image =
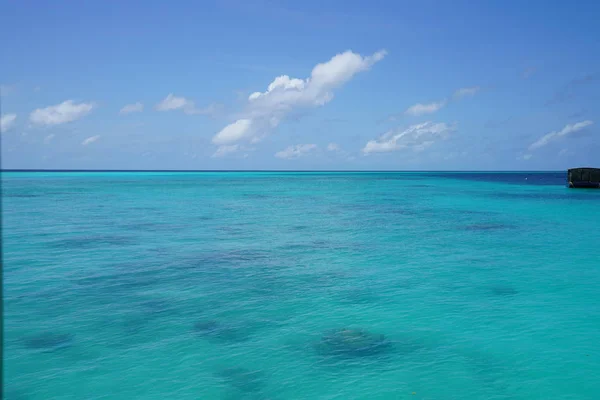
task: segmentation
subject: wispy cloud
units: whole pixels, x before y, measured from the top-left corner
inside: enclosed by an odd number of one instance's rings
[[[326,148],[328,152],[332,155],[337,158],[340,157],[344,158],[349,161],[354,159],[356,158],[343,148],[337,143],[333,143],[333,142],[328,144]]]
[[[51,126],[71,122],[79,119],[90,113],[94,107],[93,103],[76,103],[71,100],[67,100],[57,105],[37,109],[30,113],[30,120],[33,124]]]
[[[455,99],[459,99],[470,96],[473,96],[479,92],[481,88],[478,86],[473,86],[475,87],[471,87],[461,88],[459,89],[454,92],[453,96]]]
[[[599,80],[600,74],[596,73],[597,74],[589,74],[582,77],[574,79],[569,82],[562,88],[555,93],[553,97],[546,102],[546,106],[553,105],[567,101],[575,97],[576,93],[579,88],[587,86],[592,84]]]
[[[439,141],[446,139],[455,128],[443,123],[434,123],[429,121],[424,123],[412,125],[406,129],[394,129],[387,132],[377,139],[368,141],[362,151],[364,154],[396,151],[408,149],[417,152],[422,151]]]
[[[212,104],[204,108],[197,108],[194,101],[188,99],[184,97],[180,97],[173,95],[171,92],[168,96],[155,106],[156,111],[166,111],[181,110],[185,113],[189,115],[213,115],[217,113],[220,107],[216,104]]]
[[[94,135],[96,136],[89,137],[84,140],[81,144],[84,146],[86,146],[97,141],[100,137],[100,135]]]
[[[3,133],[7,132],[14,126],[17,116],[16,114],[12,113],[11,114],[7,114],[0,116],[0,132]]]
[[[55,136],[55,134],[51,134],[47,135],[44,139],[44,144],[49,144]]]
[[[532,154],[528,153],[526,154],[524,154],[517,157],[517,160],[524,160],[526,161],[531,159],[532,158]]]
[[[541,137],[533,143],[528,147],[529,151],[533,151],[561,138],[571,135],[593,124],[593,121],[589,120],[584,121],[573,124],[567,124],[562,130],[558,131],[554,131],[547,134]]]
[[[442,101],[425,104],[418,103],[408,108],[405,112],[405,114],[413,116],[417,116],[434,113],[442,108],[447,104],[446,100],[442,100]]]
[[[333,91],[350,80],[358,73],[367,70],[385,57],[386,52],[382,50],[370,56],[364,57],[351,51],[338,54],[325,63],[317,64],[313,69],[310,77],[305,79],[291,78],[287,75],[282,75],[275,78],[264,92],[254,92],[248,97],[245,108],[236,121],[225,127],[213,137],[213,143],[219,145],[231,144],[243,140],[251,142],[258,142],[292,113],[302,109],[322,106],[331,101],[334,96]]]
[[[403,114],[410,116],[420,116],[434,113],[442,109],[452,101],[456,101],[469,96],[473,96],[480,91],[480,86],[475,86],[473,87],[467,87],[458,89],[450,96],[450,100],[446,98],[436,101],[428,103],[417,103],[407,108]],[[397,120],[397,115],[393,115],[388,118],[388,120],[393,121]]]
[[[336,143],[329,143],[326,150],[334,152],[336,151],[340,151],[340,146]]]
[[[298,145],[289,146],[285,149],[275,153],[275,157],[285,159],[294,159],[299,158],[308,154],[312,152],[317,149],[317,144],[296,144]]]
[[[255,149],[242,146],[239,144],[234,144],[232,145],[225,145],[219,146],[215,152],[211,157],[216,158],[223,157],[232,154],[245,151],[252,151]]]
[[[126,105],[121,109],[119,113],[122,115],[130,114],[131,113],[142,112],[144,108],[144,106],[141,102],[137,102],[135,103]]]

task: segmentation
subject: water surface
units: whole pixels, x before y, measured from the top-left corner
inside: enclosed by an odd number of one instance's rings
[[[504,399],[596,399],[600,390],[600,290],[600,191],[566,189],[564,173],[43,173],[9,172],[2,175],[4,283],[4,385],[8,399]]]

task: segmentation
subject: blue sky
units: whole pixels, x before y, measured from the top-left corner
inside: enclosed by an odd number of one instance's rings
[[[2,159],[2,168],[97,169],[243,169],[554,170],[577,166],[600,166],[600,2],[518,1],[302,1],[232,0],[192,2],[127,1],[45,2],[0,0]]]

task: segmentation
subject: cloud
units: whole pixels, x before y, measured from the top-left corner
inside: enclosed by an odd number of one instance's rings
[[[214,144],[221,145],[238,141],[244,137],[249,133],[252,126],[252,119],[240,119],[229,125],[224,128],[213,137],[212,141]]]
[[[581,130],[593,124],[593,121],[588,120],[580,122],[573,124],[567,124],[562,130],[558,131],[551,132],[543,136],[533,143],[528,147],[529,151],[532,151],[540,148],[554,141],[572,134]]]
[[[472,96],[479,92],[480,90],[480,86],[476,86],[474,87],[460,88],[454,92],[453,97],[456,99],[460,99],[468,96]]]
[[[182,97],[176,97],[171,93],[164,99],[155,107],[157,111],[167,111],[179,109],[184,108],[190,104],[190,101]]]
[[[0,116],[0,133],[4,133],[11,129],[15,122],[17,117],[17,115],[13,113],[9,114],[7,114]]]
[[[558,156],[561,157],[568,156],[576,154],[575,153],[571,151],[567,148],[563,148],[563,149],[559,151]]]
[[[329,143],[327,147],[327,150],[330,151],[338,151],[340,150],[340,146],[336,143]]]
[[[94,135],[96,136],[89,137],[84,140],[81,144],[84,146],[86,146],[96,141],[100,138],[100,135]]]
[[[51,141],[55,136],[55,134],[50,134],[44,138],[44,144],[49,144]]]
[[[546,102],[546,106],[552,105],[567,101],[575,97],[578,89],[592,84],[597,81],[600,76],[600,73],[594,74],[589,74],[580,78],[573,79],[569,82],[561,89],[556,92],[553,97]]]
[[[248,98],[244,109],[235,122],[229,125],[216,134],[213,139],[214,144],[231,144],[241,140],[246,140],[255,142],[259,141],[280,124],[289,114],[303,109],[323,106],[334,98],[333,91],[352,79],[357,73],[369,70],[371,66],[383,59],[387,53],[383,50],[364,57],[349,50],[332,57],[328,62],[317,64],[313,69],[310,77],[304,79],[292,78],[287,75],[278,76],[270,83],[264,92],[253,92]]]
[[[183,97],[176,97],[171,92],[168,96],[155,106],[155,110],[165,112],[163,111],[183,110],[183,112],[189,115],[213,115],[217,113],[219,109],[219,106],[215,104],[212,104],[204,108],[197,108],[194,102],[190,100]]]
[[[365,154],[381,152],[389,152],[407,149],[411,149],[416,152],[424,150],[440,140],[446,139],[454,129],[445,123],[434,123],[429,121],[427,122],[413,125],[404,130],[398,129],[390,130],[379,138],[368,142],[362,150]]]
[[[451,97],[449,102],[448,97],[444,99],[438,101],[424,104],[420,103],[414,104],[404,111],[404,115],[415,116],[419,116],[434,113],[445,107],[448,103],[453,100],[458,100],[468,96],[474,96],[480,89],[479,85],[474,87],[462,88],[456,90]],[[397,120],[397,116],[392,115],[387,120],[393,121]]]
[[[141,102],[137,102],[135,103],[126,105],[121,109],[119,113],[122,115],[124,115],[137,112],[142,112],[144,108],[144,106]]]
[[[441,100],[443,101],[424,104],[418,103],[408,108],[405,112],[405,114],[416,116],[427,114],[430,114],[436,112],[442,108],[446,105],[446,100]]]
[[[227,155],[233,153],[237,152],[241,150],[241,148],[239,144],[235,144],[233,145],[227,145],[219,146],[216,151],[212,156],[213,157],[222,157]]]
[[[317,149],[317,144],[296,144],[298,145],[289,146],[285,149],[275,153],[275,157],[285,159],[295,159],[304,156]]]
[[[94,106],[92,103],[74,103],[71,99],[57,105],[44,108],[39,108],[30,113],[30,120],[33,124],[51,126],[71,122],[81,118],[90,113]]]

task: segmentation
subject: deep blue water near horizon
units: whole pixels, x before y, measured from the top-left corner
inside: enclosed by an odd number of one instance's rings
[[[4,399],[23,399],[597,399],[600,394],[600,191],[567,189],[565,173],[261,172],[2,172],[2,228],[4,299]]]

